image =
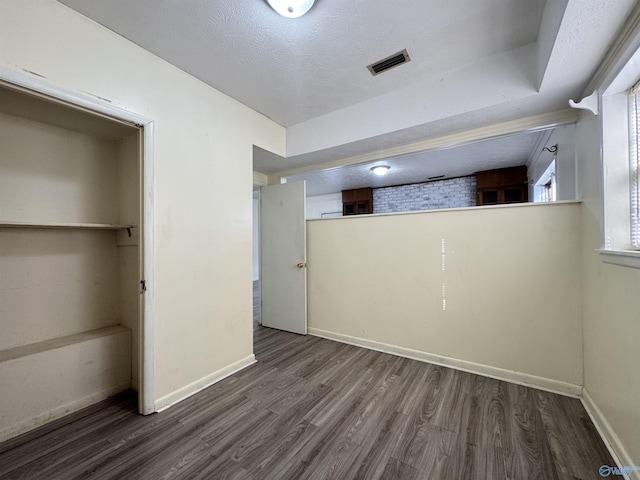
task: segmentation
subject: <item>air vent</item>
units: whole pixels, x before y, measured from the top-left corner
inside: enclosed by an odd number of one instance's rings
[[[402,64],[410,61],[410,58],[406,49],[403,50],[377,62],[368,66],[367,67],[371,74],[374,76]]]

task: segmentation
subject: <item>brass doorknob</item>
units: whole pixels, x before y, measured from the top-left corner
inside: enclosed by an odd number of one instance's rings
[[[296,265],[298,269],[301,269],[305,267],[307,265],[303,262],[301,262]]]

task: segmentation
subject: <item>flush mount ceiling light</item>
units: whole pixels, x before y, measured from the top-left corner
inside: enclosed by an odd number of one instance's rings
[[[389,171],[390,167],[391,166],[385,165],[380,165],[372,167],[371,166],[371,171],[377,175],[379,176],[383,176]]]
[[[267,0],[268,4],[279,14],[288,18],[296,18],[301,16],[308,12],[316,0]]]

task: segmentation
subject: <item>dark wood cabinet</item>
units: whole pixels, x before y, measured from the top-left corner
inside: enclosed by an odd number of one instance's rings
[[[372,189],[371,187],[348,190],[342,190],[343,214],[345,216],[352,215],[371,214],[373,211],[373,198]]]
[[[527,170],[526,166],[515,167],[476,172],[476,180],[477,206],[527,202],[528,198]]]

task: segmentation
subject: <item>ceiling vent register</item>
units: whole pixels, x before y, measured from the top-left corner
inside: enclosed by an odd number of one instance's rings
[[[381,60],[375,63],[368,66],[367,67],[371,74],[375,76],[383,72],[400,65],[409,62],[410,58],[408,53],[406,49],[403,50]]]

